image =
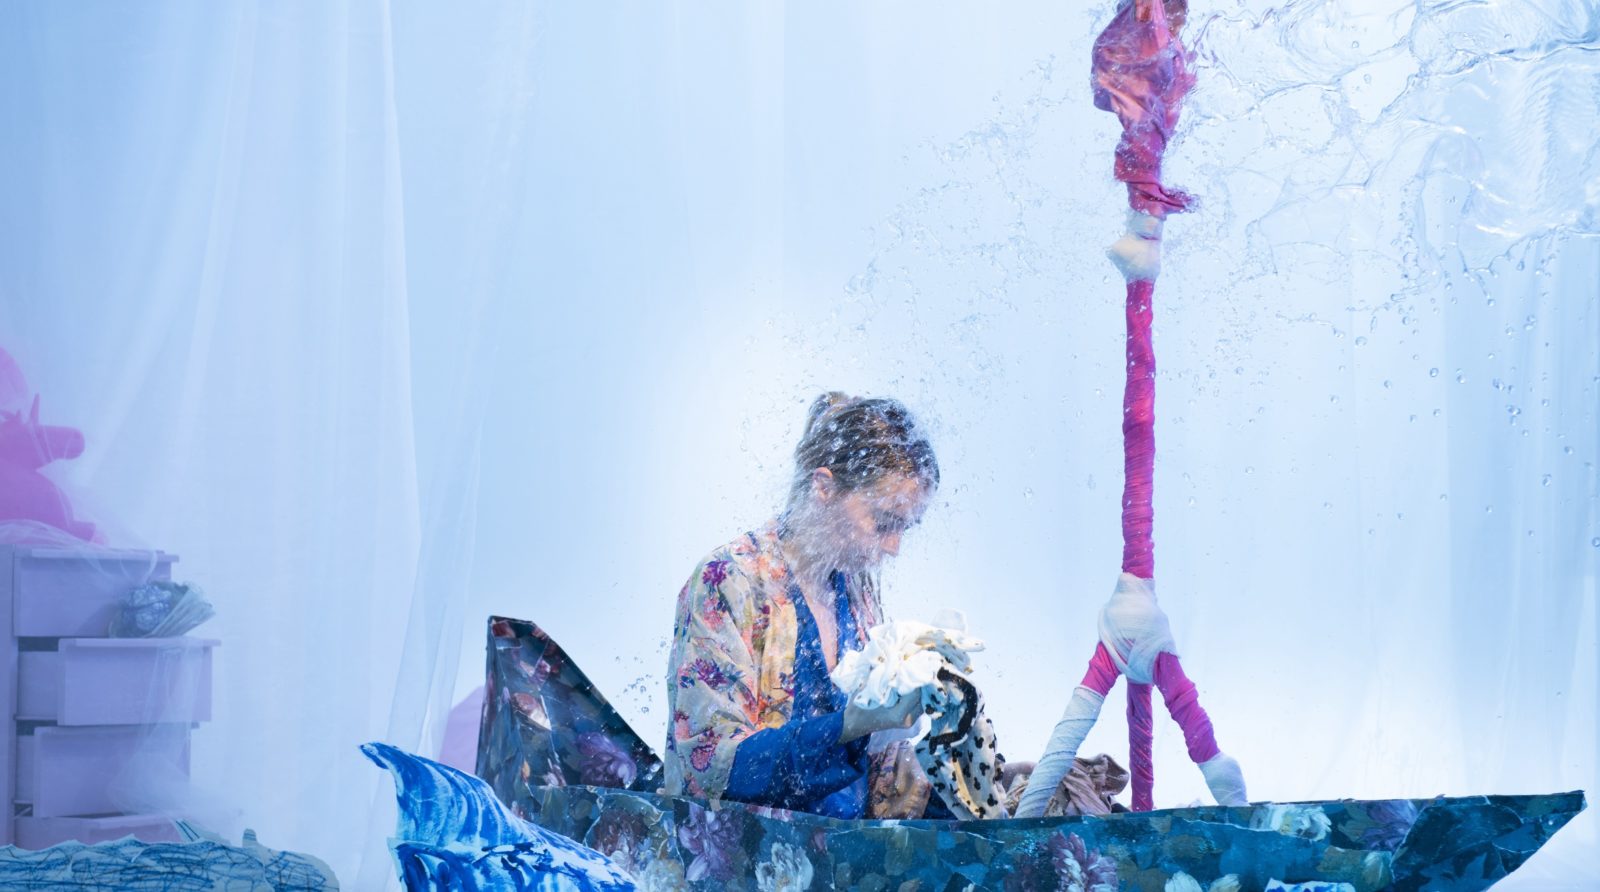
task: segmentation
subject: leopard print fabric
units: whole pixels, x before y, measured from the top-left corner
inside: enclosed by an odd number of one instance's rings
[[[992,723],[984,713],[982,696],[967,678],[948,669],[940,669],[939,684],[930,686],[924,691],[924,709],[934,722],[931,732],[916,744],[917,759],[932,782],[933,790],[958,820],[1003,818],[1008,816],[1005,804],[1007,796],[1001,779],[1004,757],[999,753]]]

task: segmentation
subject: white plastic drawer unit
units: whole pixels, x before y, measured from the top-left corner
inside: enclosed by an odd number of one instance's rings
[[[158,552],[115,551],[111,550],[81,551],[40,548],[17,548],[15,557],[14,596],[15,635],[19,637],[68,637],[105,635],[118,604],[130,591],[147,582],[170,579],[174,556]]]
[[[218,640],[182,637],[142,639],[60,638],[57,651],[29,650],[19,653],[18,720],[52,721],[62,726],[120,725],[205,722],[211,719],[212,691],[212,654]]]
[[[17,817],[16,822],[16,840],[19,847],[26,850],[39,850],[65,842],[74,841],[89,844],[114,841],[130,835],[144,842],[180,842],[181,836],[173,821],[165,817],[150,815],[117,815],[91,818],[75,817]]]
[[[103,816],[122,811],[128,806],[123,794],[136,791],[149,777],[189,777],[189,728],[185,724],[150,727],[123,726],[82,728],[40,727],[33,734],[17,737],[16,802],[31,806],[32,818]]]

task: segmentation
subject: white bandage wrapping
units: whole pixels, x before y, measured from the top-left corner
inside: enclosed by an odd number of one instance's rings
[[[1037,762],[1017,810],[1015,817],[1042,817],[1052,796],[1073,765],[1078,749],[1096,721],[1104,701],[1103,696],[1088,688],[1079,685],[1075,690],[1047,745],[1045,753]]]
[[[1214,798],[1220,806],[1243,806],[1248,804],[1245,783],[1239,763],[1227,754],[1219,752],[1215,757],[1198,764]]]
[[[1153,580],[1144,579],[1125,572],[1120,574],[1115,590],[1100,614],[1099,627],[1101,638],[1118,670],[1134,683],[1150,685],[1153,681],[1155,663],[1161,652],[1177,653],[1168,619],[1157,603]]]
[[[1127,233],[1107,248],[1107,254],[1127,281],[1149,280],[1154,281],[1159,275],[1163,221],[1158,217],[1138,211],[1129,211]]]

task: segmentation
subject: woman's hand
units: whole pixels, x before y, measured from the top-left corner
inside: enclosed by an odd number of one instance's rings
[[[839,742],[846,743],[881,730],[909,728],[922,713],[922,699],[919,692],[902,696],[893,704],[869,709],[857,706],[853,700],[847,704],[844,714],[843,726]]]

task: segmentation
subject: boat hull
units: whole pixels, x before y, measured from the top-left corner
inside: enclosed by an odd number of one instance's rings
[[[1012,890],[1093,889],[1096,876],[1111,889],[1163,892],[1180,872],[1196,880],[1200,890],[1226,875],[1236,876],[1240,889],[1264,889],[1273,881],[1288,884],[1315,882],[1345,884],[1356,892],[1485,889],[1514,870],[1585,806],[1583,793],[1252,805],[1239,808],[1207,807],[1081,817],[983,821],[848,821],[727,802],[714,806],[686,798],[584,786],[531,787],[528,799],[511,804],[525,818],[610,856],[648,888],[652,876],[668,887],[748,890],[783,888],[772,881],[809,872],[813,889]]]
[[[615,711],[566,652],[533,622],[493,616],[489,623],[486,694],[476,770],[497,799],[523,818],[611,857],[648,889],[788,890],[837,888],[918,892],[1075,889],[1081,892],[1167,892],[1167,882],[1185,873],[1201,891],[1221,892],[1211,884],[1231,874],[1241,890],[1266,889],[1271,882],[1346,884],[1327,888],[1358,892],[1483,889],[1512,872],[1585,806],[1582,792],[1541,795],[1260,804],[1237,808],[1205,807],[1085,817],[982,821],[845,821],[730,802],[719,805],[658,794],[663,774],[661,760]]]

